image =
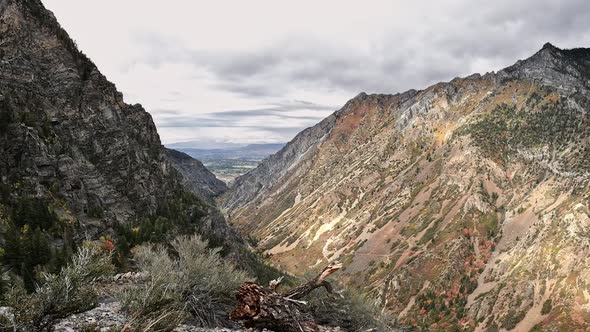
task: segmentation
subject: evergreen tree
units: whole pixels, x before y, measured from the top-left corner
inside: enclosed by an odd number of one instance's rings
[[[5,265],[11,268],[20,269],[21,248],[20,235],[20,230],[9,220],[7,227],[6,233],[4,234],[5,240],[3,261],[4,265]]]

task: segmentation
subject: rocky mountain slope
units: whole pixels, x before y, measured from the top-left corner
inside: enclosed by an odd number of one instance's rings
[[[116,229],[123,228],[135,242],[166,237],[168,231],[197,229],[214,243],[245,251],[245,244],[227,225],[218,210],[190,192],[191,190],[208,199],[223,192],[224,186],[198,163],[163,147],[151,116],[139,104],[131,105],[125,103],[122,94],[100,72],[97,68],[76,46],[49,11],[37,0],[0,0],[0,219],[3,247],[8,251],[3,263],[19,267],[23,259],[29,259],[29,239],[34,247],[47,252],[44,242],[49,242],[52,255],[39,261],[31,260],[24,269],[31,274],[35,265],[61,260],[60,250],[71,251],[69,247],[87,238],[111,237],[126,250],[131,243],[121,243]],[[147,229],[157,229],[157,236]]]
[[[202,162],[193,158],[187,154],[173,149],[165,148],[166,155],[168,160],[182,175],[184,185],[199,196],[202,199],[214,205],[214,198],[219,196],[224,193],[228,189],[226,184],[222,181],[216,178],[214,174],[209,171],[202,163]]]
[[[223,205],[233,224],[244,234],[251,234],[259,240],[258,249],[270,255],[274,264],[295,273],[301,273],[334,260],[343,261],[345,268],[341,278],[367,290],[383,308],[396,313],[401,321],[429,329],[449,329],[461,327],[479,331],[547,329],[568,331],[589,329],[590,325],[590,140],[590,49],[561,50],[549,43],[533,56],[499,72],[459,78],[418,91],[411,90],[397,95],[369,95],[362,93],[317,125],[302,132],[279,152],[263,162],[258,168],[239,178],[224,197]]]

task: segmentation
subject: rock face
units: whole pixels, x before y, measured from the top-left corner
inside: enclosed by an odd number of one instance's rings
[[[87,57],[77,50],[73,42],[61,28],[51,13],[45,10],[40,2],[34,0],[20,1],[4,0],[0,6],[0,45],[0,94],[3,121],[0,139],[0,149],[3,161],[0,171],[4,185],[13,187],[12,195],[36,195],[50,197],[65,203],[64,212],[70,213],[84,225],[95,221],[92,215],[103,215],[104,222],[125,221],[140,211],[155,213],[160,201],[179,188],[178,175],[167,161],[151,116],[139,105],[125,105],[122,96]]]
[[[228,190],[227,185],[222,181],[216,178],[214,174],[209,171],[200,161],[195,159],[184,153],[173,149],[165,149],[168,161],[182,174],[184,186],[198,195],[202,199],[214,204],[214,198],[219,196]]]
[[[588,329],[590,320],[590,239],[590,49],[562,50],[548,43],[533,56],[499,72],[459,78],[418,91],[412,90],[398,95],[359,95],[318,125],[303,132],[279,152],[266,160],[256,169],[238,179],[223,199],[223,205],[232,222],[242,233],[252,235],[259,240],[258,248],[269,254],[276,265],[296,274],[337,259],[344,262],[344,280],[370,290],[376,301],[386,309],[398,314],[401,321],[428,329],[450,329],[458,325],[472,330],[501,329],[525,331],[535,327],[574,330]]]
[[[161,224],[161,231],[199,232],[212,246],[223,247],[223,255],[255,276],[269,271],[258,257],[249,251],[245,242],[227,223],[212,199],[226,190],[225,185],[204,168],[200,162],[176,151],[163,148],[151,116],[139,104],[131,105],[125,103],[121,94],[78,49],[50,12],[37,0],[0,0],[0,216],[1,234],[5,235],[5,225],[15,221],[10,216],[16,211],[27,217],[19,205],[28,208],[34,204],[41,205],[42,220],[51,219],[55,224],[41,226],[39,237],[49,238],[52,249],[66,250],[69,245],[89,238],[94,239],[104,235],[119,240],[116,230],[120,224],[131,229],[150,222]],[[270,271],[269,277],[275,278],[276,271]],[[0,235],[0,243],[3,247],[6,241]],[[12,249],[18,259],[20,251]],[[27,229],[19,225],[23,234]]]
[[[61,223],[77,228],[76,237],[94,237],[111,232],[114,225],[161,216],[173,221],[190,216],[192,222],[200,222],[203,229],[212,230],[217,242],[223,240],[223,234],[233,234],[217,210],[198,199],[192,199],[183,184],[207,199],[222,192],[226,188],[203,168],[199,161],[187,160],[181,154],[164,150],[151,116],[139,104],[133,105],[126,104],[121,93],[101,74],[97,68],[76,46],[49,11],[37,0],[0,0],[0,221],[5,207],[12,207],[25,197],[41,197],[59,217]],[[231,238],[231,243],[236,241],[235,233]]]

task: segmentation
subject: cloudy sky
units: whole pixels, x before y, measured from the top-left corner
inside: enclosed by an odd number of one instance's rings
[[[301,130],[316,123],[362,91],[369,93],[396,93],[412,88],[421,89],[433,83],[479,72],[495,71],[531,55],[548,41],[561,48],[590,47],[590,0],[499,0],[491,1],[457,0],[416,1],[376,0],[351,1],[337,0],[260,1],[140,0],[44,0],[46,7],[51,10],[83,51],[92,58],[101,70],[123,92],[127,103],[141,103],[153,116],[164,144],[193,141],[199,146],[213,146],[225,143],[286,142]]]

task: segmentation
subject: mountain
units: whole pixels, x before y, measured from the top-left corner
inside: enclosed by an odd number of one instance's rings
[[[205,148],[183,147],[175,147],[176,149],[184,152],[196,158],[204,159],[211,158],[238,159],[243,158],[256,159],[261,160],[279,151],[285,144],[283,143],[261,143],[259,144],[253,144],[243,145],[221,148]],[[175,146],[174,144],[170,146]]]
[[[195,140],[176,142],[167,144],[167,147],[172,148],[179,150],[186,149],[192,149],[215,150],[219,150],[234,149],[242,147],[247,144],[243,144],[223,141],[207,140],[205,139],[203,140],[193,141]]]
[[[111,239],[123,254],[129,254],[130,246],[146,241],[165,241],[175,234],[198,231],[214,245],[224,247],[224,254],[232,253],[234,258],[247,264],[256,258],[247,251],[245,242],[229,227],[217,209],[207,202],[224,191],[226,187],[203,167],[201,163],[181,153],[163,148],[151,115],[138,104],[126,104],[121,93],[76,46],[49,11],[37,0],[0,0],[0,225],[3,263],[24,277],[30,290],[34,289],[34,276],[39,266],[49,266],[53,271],[64,263],[66,258],[83,239]]]
[[[232,223],[239,231],[258,239],[258,249],[270,255],[275,265],[298,274],[336,260],[343,261],[345,281],[367,291],[382,308],[394,313],[404,322],[429,330],[451,330],[461,328],[480,331],[514,330],[585,330],[590,328],[590,143],[590,49],[562,50],[548,43],[534,55],[496,73],[477,74],[434,85],[419,91],[413,90],[393,95],[369,95],[361,93],[314,127],[306,129],[275,154],[263,161],[257,168],[237,178],[221,203]]]
[[[209,171],[201,162],[182,152],[172,149],[165,148],[167,158],[174,167],[182,174],[185,187],[197,194],[200,198],[214,205],[214,198],[219,196],[229,189],[224,182],[216,178],[214,174]]]

